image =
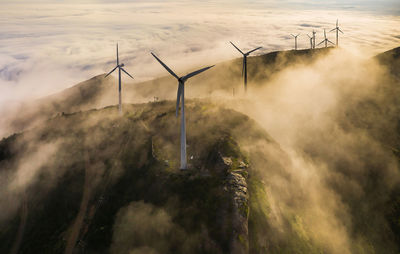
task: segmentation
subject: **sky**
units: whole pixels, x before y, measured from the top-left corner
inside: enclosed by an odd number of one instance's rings
[[[120,59],[125,63],[126,68],[135,78],[135,82],[148,80],[166,73],[151,56],[149,52],[154,52],[177,72],[182,74],[186,69],[219,62],[241,56],[228,43],[232,41],[245,50],[260,46],[264,47],[258,54],[268,53],[272,51],[293,49],[294,43],[289,34],[300,33],[299,48],[309,48],[308,36],[314,28],[317,32],[317,42],[322,41],[323,29],[331,30],[339,18],[339,25],[344,32],[339,42],[342,47],[354,48],[367,57],[400,46],[400,4],[398,0],[364,1],[316,1],[285,0],[281,1],[240,0],[228,1],[149,1],[135,0],[118,1],[86,0],[10,1],[0,0],[0,81],[0,107],[4,108],[20,102],[54,93],[97,75],[107,72],[113,68],[115,63],[115,46],[118,41],[120,48]],[[328,38],[335,42],[335,34],[327,32]]]

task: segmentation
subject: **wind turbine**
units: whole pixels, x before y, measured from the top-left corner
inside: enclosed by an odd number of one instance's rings
[[[205,71],[213,67],[215,65],[206,67],[190,73],[184,76],[179,77],[166,65],[154,54],[151,51],[151,53],[162,66],[174,77],[178,80],[177,102],[176,103],[176,117],[178,117],[179,105],[181,99],[181,138],[181,154],[180,152],[181,158],[181,164],[180,169],[185,170],[183,169],[187,169],[186,146],[186,135],[185,118],[184,95],[184,88],[185,83],[188,79]]]
[[[329,32],[331,32],[336,30],[336,47],[338,47],[339,32],[342,32],[340,33],[344,34],[342,30],[339,28],[338,24],[338,20],[337,18],[336,27]]]
[[[119,93],[119,114],[122,115],[122,108],[121,91],[121,70],[127,74],[127,75],[133,79],[133,78],[128,72],[123,69],[124,65],[122,62],[120,65],[119,60],[118,48],[118,44],[117,42],[116,49],[117,58],[116,63],[117,63],[116,67],[109,72],[105,77],[106,77],[116,70],[118,67],[119,81],[119,85],[118,89]]]
[[[310,42],[310,49],[313,49],[313,37],[307,34],[308,38],[309,36]]]
[[[301,34],[297,34],[296,36],[292,34],[291,33],[292,38],[293,36],[295,40],[295,50],[297,50],[297,37]]]
[[[251,53],[263,47],[260,47],[256,48],[245,53],[241,51],[238,47],[231,42],[230,42],[243,56],[243,63],[242,72],[242,76],[244,76],[244,84],[245,92],[247,92],[247,56]]]
[[[324,30],[324,40],[320,42],[317,46],[318,46],[323,43],[325,43],[325,48],[327,48],[327,44],[328,42],[334,45],[333,41],[332,43],[328,38],[327,40],[325,28]]]
[[[315,49],[316,43],[316,31],[314,30],[312,31],[313,37],[313,49]]]

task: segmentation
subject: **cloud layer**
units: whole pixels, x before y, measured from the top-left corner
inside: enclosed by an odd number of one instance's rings
[[[115,43],[120,42],[120,56],[126,65],[128,71],[139,81],[146,80],[165,73],[148,53],[153,50],[178,73],[192,67],[221,61],[240,56],[228,43],[230,39],[244,49],[263,45],[262,53],[293,48],[293,42],[290,33],[301,33],[299,40],[299,48],[307,48],[309,44],[308,35],[313,28],[317,30],[317,42],[322,39],[324,28],[332,29],[337,17],[345,34],[340,37],[340,44],[344,47],[359,48],[361,52],[367,56],[398,46],[400,33],[400,16],[337,9],[323,10],[311,1],[307,5],[314,10],[297,10],[290,8],[301,4],[296,1],[285,1],[285,9],[277,8],[273,1],[268,2],[252,1],[246,6],[241,0],[234,3],[219,3],[187,1],[175,2],[145,2],[134,1],[129,3],[107,4],[4,4],[0,14],[0,104],[3,109],[13,106],[9,102],[18,102],[27,98],[35,98],[55,92],[113,68],[115,57]],[[329,38],[334,41],[334,33],[328,33]],[[391,1],[386,1],[384,6],[388,6]]]

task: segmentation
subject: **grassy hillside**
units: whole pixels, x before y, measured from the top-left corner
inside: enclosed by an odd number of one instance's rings
[[[0,251],[7,254],[16,243],[19,233],[23,229],[22,240],[18,245],[19,253],[61,253],[67,250],[85,249],[86,253],[125,253],[137,249],[148,248],[149,253],[228,253],[234,251],[245,254],[249,247],[247,222],[249,214],[249,195],[247,185],[249,160],[243,153],[237,141],[243,139],[242,134],[245,129],[247,143],[253,140],[264,141],[275,151],[282,153],[278,146],[251,120],[241,114],[206,103],[190,101],[187,108],[188,151],[190,168],[187,172],[178,170],[179,130],[173,103],[165,102],[136,105],[125,105],[125,115],[119,118],[116,107],[58,116],[48,120],[45,124],[30,131],[12,136],[0,142],[0,173],[11,175],[29,164],[34,172],[27,181],[26,176],[14,176],[10,178],[16,180],[2,186],[3,199],[13,200],[15,206],[3,214],[0,230]],[[22,207],[27,207],[27,214]]]
[[[19,109],[19,115],[10,122],[11,129],[26,129],[0,141],[0,202],[7,205],[0,215],[0,253],[335,253],[340,246],[329,246],[330,241],[322,241],[319,234],[330,236],[330,232],[314,231],[319,222],[330,222],[329,218],[319,217],[333,201],[323,200],[317,205],[313,202],[319,191],[327,191],[340,205],[334,204],[334,218],[342,220],[351,253],[397,253],[400,249],[400,187],[396,184],[398,165],[392,158],[400,158],[400,134],[398,70],[398,48],[373,58],[388,68],[383,77],[379,77],[380,84],[366,95],[340,98],[334,111],[325,113],[334,120],[334,124],[312,129],[312,133],[303,133],[298,152],[307,164],[320,166],[314,174],[324,176],[309,182],[296,178],[312,171],[304,170],[295,157],[288,156],[258,124],[247,116],[204,99],[187,100],[188,154],[190,169],[184,172],[179,170],[179,118],[175,118],[175,102],[162,100],[158,102],[123,105],[124,115],[120,117],[115,106],[103,106],[116,104],[117,92],[114,78],[106,79],[101,75],[37,102],[36,106]],[[332,49],[322,49],[312,52],[307,50],[280,52],[249,58],[249,72],[255,85],[261,85],[292,64],[308,64]],[[207,74],[191,81],[187,90],[188,97],[204,97],[213,92],[241,89],[241,58],[230,62],[219,64]],[[125,84],[124,89],[125,101],[143,100],[157,96],[161,99],[176,97],[176,81],[169,76],[138,84]],[[320,186],[314,194],[305,193],[308,184]],[[319,215],[310,222],[309,213]]]
[[[400,78],[400,47],[398,47],[380,54],[375,57],[379,62],[388,67],[392,75],[398,78]]]
[[[188,151],[190,170],[181,172],[178,165],[179,153],[179,120],[175,118],[174,102],[164,101],[146,104],[124,105],[124,116],[119,118],[116,106],[101,109],[56,116],[37,128],[3,139],[0,143],[0,174],[9,176],[9,181],[1,184],[1,201],[11,203],[0,216],[0,252],[23,253],[329,253],[328,249],[311,238],[312,233],[302,219],[302,214],[297,212],[295,200],[292,208],[281,206],[281,231],[277,230],[268,192],[269,184],[278,176],[291,179],[286,168],[291,160],[261,127],[246,116],[202,100],[188,100],[187,107]],[[369,249],[371,253],[392,253],[394,243],[400,244],[398,238],[400,213],[397,189],[391,194],[392,199],[382,197],[384,190],[379,179],[379,166],[369,161],[369,167],[362,178],[352,178],[356,181],[369,179],[364,191],[373,196],[347,200],[352,216],[354,234],[362,239],[352,253],[363,253]],[[383,212],[387,215],[385,225],[375,225],[379,220],[369,217],[374,214],[379,215]],[[340,163],[345,163],[337,160],[337,168],[344,177],[352,177]],[[315,160],[324,156],[323,151],[313,151]],[[337,195],[345,194],[344,189],[339,187]],[[372,208],[379,204],[379,212]]]

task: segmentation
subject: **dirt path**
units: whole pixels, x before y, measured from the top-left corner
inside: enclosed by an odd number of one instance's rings
[[[65,252],[65,254],[70,254],[74,253],[74,250],[78,241],[82,241],[85,237],[90,225],[93,218],[96,212],[99,207],[100,203],[99,201],[89,207],[89,202],[93,194],[92,191],[94,186],[92,186],[92,178],[98,173],[91,166],[90,161],[89,154],[86,150],[85,155],[85,177],[84,188],[79,212],[73,224],[68,237]],[[111,184],[114,167],[112,167],[107,176],[104,177],[105,179],[101,193],[100,197],[102,197],[104,203],[104,197],[108,186]],[[124,143],[118,153],[117,158],[125,149],[128,145],[132,137],[131,135],[126,138]]]
[[[84,223],[84,221],[87,211],[87,209],[89,202],[91,194],[90,178],[90,165],[88,153],[86,151],[85,156],[85,179],[82,198],[79,212],[75,220],[68,237],[65,252],[65,254],[72,254],[74,250],[75,246],[80,234],[81,229]]]
[[[28,214],[27,198],[24,194],[21,209],[21,217],[19,226],[16,237],[11,249],[10,254],[17,254],[19,250],[23,237],[27,220]]]

